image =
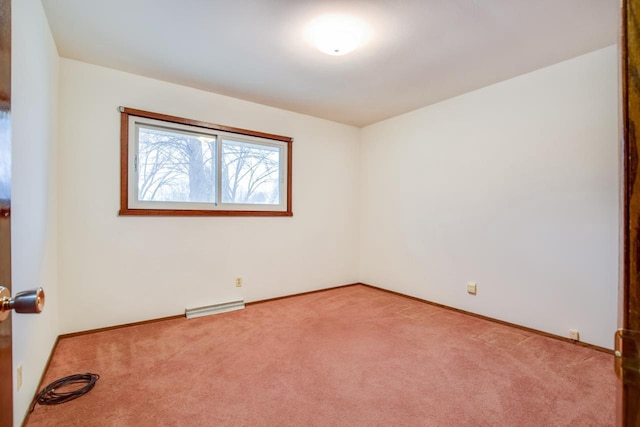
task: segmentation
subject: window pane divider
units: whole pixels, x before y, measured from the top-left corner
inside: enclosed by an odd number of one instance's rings
[[[120,206],[119,215],[124,216],[292,216],[291,183],[292,148],[293,138],[284,136],[227,126],[119,106],[121,118],[121,165]],[[239,179],[234,182],[241,187],[231,187],[234,203],[223,203],[223,140],[224,134],[236,139],[249,148],[231,153],[235,169],[228,170],[225,179],[230,180],[230,174],[265,173],[258,181]],[[278,178],[275,182],[271,176],[274,165],[272,156],[263,154],[269,145],[279,151]],[[143,140],[139,127],[152,128],[156,126],[160,129],[157,134],[146,132]],[[144,143],[145,167],[141,171],[139,151]],[[215,177],[215,184],[213,188],[202,179]],[[145,193],[138,194],[141,180],[145,180]],[[215,147],[215,158],[207,160],[206,153],[214,154],[210,149]],[[175,139],[178,134],[188,135],[183,138]],[[206,194],[215,193],[213,200]],[[205,172],[215,167],[215,173]],[[200,177],[194,184],[193,176]],[[278,204],[273,204],[272,200],[279,200]],[[195,195],[192,185],[196,186]],[[255,194],[253,188],[259,188]]]

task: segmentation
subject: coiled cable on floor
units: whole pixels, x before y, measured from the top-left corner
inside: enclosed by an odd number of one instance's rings
[[[88,373],[83,374],[75,374],[57,380],[51,383],[41,390],[34,400],[31,407],[30,412],[35,409],[36,404],[45,405],[55,405],[64,403],[77,398],[89,392],[95,385],[98,379],[100,378],[98,374]],[[74,390],[66,391],[55,391],[60,388],[75,384],[87,384],[82,387]]]

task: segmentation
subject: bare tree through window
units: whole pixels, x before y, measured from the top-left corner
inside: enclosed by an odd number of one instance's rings
[[[215,172],[216,138],[152,128],[140,127],[139,132],[138,165],[138,196],[140,200],[151,201],[192,202],[215,202]]]
[[[121,115],[121,204],[120,215],[183,216],[292,216],[291,190],[292,168],[291,152],[293,139],[289,137],[123,107],[119,107]]]
[[[280,200],[279,188],[280,172],[280,149],[276,147],[271,147],[224,139],[222,143],[222,203],[252,203],[277,204]]]
[[[170,202],[193,202],[216,203],[216,136],[211,137],[148,127],[139,127],[138,167],[138,196],[140,200]],[[240,203],[277,204],[280,200],[279,188],[280,172],[280,148],[253,144],[247,142],[224,139],[222,143],[221,182],[222,194],[222,203]]]

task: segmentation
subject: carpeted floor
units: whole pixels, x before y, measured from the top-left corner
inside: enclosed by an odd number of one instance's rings
[[[81,398],[58,406],[37,406],[27,421],[28,426],[609,426],[615,422],[615,377],[611,355],[465,315],[364,286],[358,285],[247,306],[245,310],[189,320],[177,319],[119,329],[60,340],[43,384],[74,373],[94,372],[102,376],[94,389]]]

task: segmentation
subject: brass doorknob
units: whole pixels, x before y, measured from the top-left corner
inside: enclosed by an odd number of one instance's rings
[[[11,310],[14,310],[18,313],[40,313],[44,307],[45,301],[45,295],[42,287],[35,289],[17,293],[14,298],[10,298],[10,292],[6,287],[0,286],[0,323],[8,317]]]

